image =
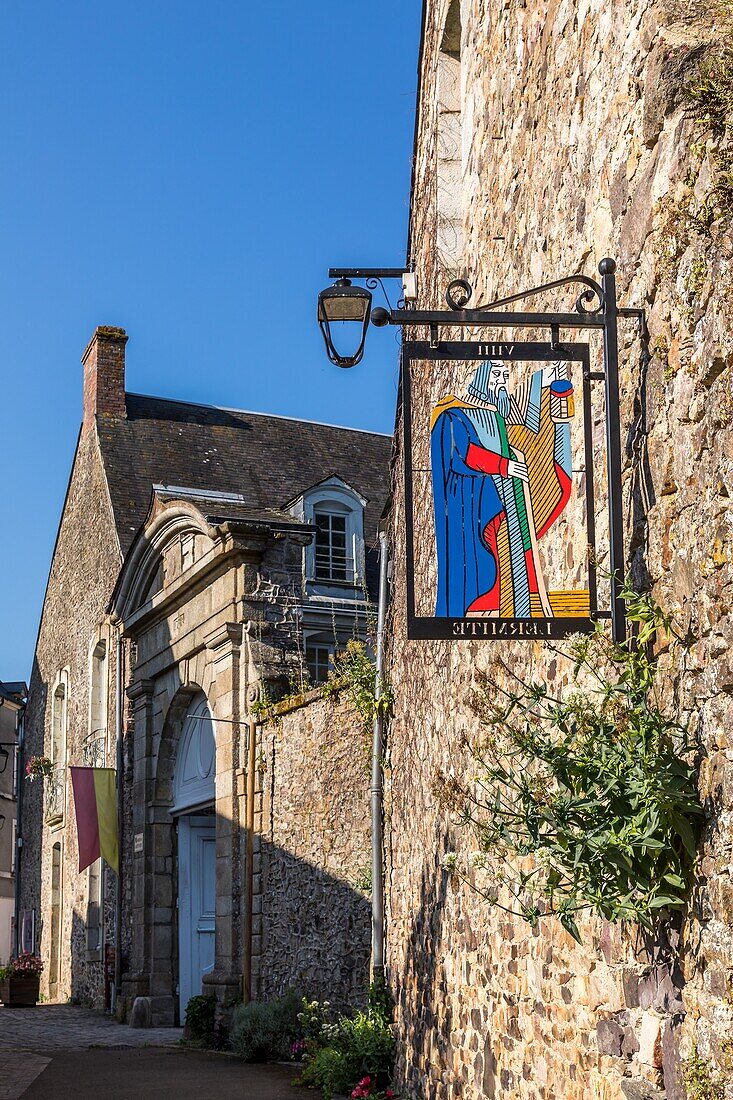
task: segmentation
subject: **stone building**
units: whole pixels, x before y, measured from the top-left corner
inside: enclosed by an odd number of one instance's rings
[[[85,353],[83,420],[49,576],[33,668],[26,722],[26,753],[50,757],[54,775],[27,790],[21,827],[26,857],[20,886],[23,910],[35,912],[36,945],[46,961],[42,992],[51,999],[108,1004],[115,975],[116,876],[99,862],[80,874],[69,765],[115,766],[119,754],[123,778],[119,1005],[126,1011],[136,996],[149,996],[154,1024],[181,1020],[189,997],[208,989],[224,1001],[281,992],[288,984],[341,1003],[364,993],[369,952],[369,902],[356,885],[368,851],[368,783],[355,743],[362,737],[358,721],[343,702],[325,703],[307,692],[325,678],[333,649],[365,634],[369,600],[374,588],[376,528],[386,499],[390,440],[384,436],[313,423],[125,393],[125,331],[98,327]],[[248,740],[250,719],[284,695],[290,699],[277,725]],[[246,844],[253,826],[257,833],[251,858]]]
[[[17,840],[17,796],[19,788],[18,751],[19,736],[27,691],[26,685],[21,682],[0,682],[0,965],[8,961],[15,952],[16,907],[15,886],[16,866],[18,857]]]
[[[701,792],[708,815],[689,907],[668,941],[651,942],[632,927],[585,920],[579,945],[551,918],[532,927],[483,901],[441,868],[442,856],[467,840],[430,791],[436,768],[468,777],[460,736],[477,721],[466,701],[481,671],[494,675],[499,654],[514,668],[560,686],[566,670],[538,643],[407,641],[402,432],[399,416],[392,524],[394,575],[390,633],[390,673],[395,700],[388,777],[387,937],[401,1043],[399,1085],[413,1096],[573,1100],[685,1096],[683,1076],[695,1056],[708,1076],[708,1095],[733,1095],[724,1064],[733,1026],[732,727],[733,713],[731,520],[733,372],[733,222],[730,186],[731,101],[730,5],[647,0],[637,4],[532,0],[425,0],[423,11],[407,267],[417,272],[417,309],[445,308],[446,283],[458,275],[474,284],[475,301],[488,302],[573,273],[596,276],[601,257],[616,257],[620,301],[647,309],[652,357],[645,363],[634,323],[620,326],[625,563],[677,622],[684,657],[665,672],[666,694],[690,723],[698,744]],[[428,416],[432,395],[428,370],[413,377],[413,402],[418,415]],[[568,299],[550,295],[525,308],[568,309]]]

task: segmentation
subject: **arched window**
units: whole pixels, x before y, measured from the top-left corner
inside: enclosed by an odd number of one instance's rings
[[[108,674],[107,645],[106,640],[100,640],[94,646],[91,653],[90,682],[90,723],[89,736],[90,740],[97,740],[106,739],[107,729],[107,708]]]
[[[67,692],[67,683],[65,679],[61,679],[55,686],[52,699],[50,758],[54,765],[59,765],[65,763],[68,703]]]
[[[62,891],[62,851],[60,841],[53,845],[51,854],[50,933],[49,986],[49,1000],[54,1001],[58,1000],[61,954],[63,916]]]
[[[293,514],[315,528],[314,540],[305,550],[305,579],[318,585],[361,587],[364,582],[364,508],[367,502],[340,478],[332,477],[311,488],[290,506]]]
[[[177,813],[212,804],[215,800],[216,746],[214,725],[208,700],[202,691],[191,699],[183,723],[177,751],[174,786],[174,804],[171,812]]]
[[[69,691],[68,670],[64,669],[58,675],[51,696],[51,719],[50,742],[48,754],[54,769],[44,785],[46,804],[46,821],[50,824],[62,823],[65,807],[66,769],[69,711]]]
[[[438,57],[436,81],[437,117],[436,148],[436,205],[437,253],[442,266],[450,272],[455,272],[459,267],[464,248],[463,203],[463,161],[462,150],[463,136],[461,70],[461,21],[460,0],[451,0],[446,19]]]

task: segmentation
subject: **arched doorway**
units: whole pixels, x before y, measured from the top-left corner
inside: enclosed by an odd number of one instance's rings
[[[202,992],[203,976],[214,968],[215,952],[215,858],[216,834],[214,810],[216,749],[214,724],[206,696],[199,692],[191,699],[183,721],[176,760],[173,791],[174,799],[171,812],[177,819],[178,847],[179,1001],[180,1018],[183,1022],[188,999]]]

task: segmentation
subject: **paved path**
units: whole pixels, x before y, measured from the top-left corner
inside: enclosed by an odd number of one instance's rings
[[[170,1046],[178,1043],[182,1035],[182,1029],[166,1028],[134,1029],[118,1023],[110,1016],[77,1006],[41,1003],[34,1007],[18,1008],[0,1007],[0,1052],[11,1050],[27,1050],[45,1053],[56,1050],[81,1050],[96,1046],[117,1047]]]
[[[314,1093],[292,1087],[293,1070],[288,1067],[246,1065],[232,1057],[180,1048],[181,1029],[132,1029],[102,1014],[75,1006],[40,1004],[34,1008],[12,1009],[0,1006],[0,1100],[47,1100],[71,1097],[75,1100],[135,1100],[154,1096],[158,1100],[314,1100]]]
[[[157,1100],[315,1100],[318,1094],[292,1087],[293,1072],[287,1067],[246,1065],[231,1057],[171,1048],[148,1050],[97,1050],[56,1055],[26,1091],[19,1094],[25,1100],[141,1100],[153,1097]]]

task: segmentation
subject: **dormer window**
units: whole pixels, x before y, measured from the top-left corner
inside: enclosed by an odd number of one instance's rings
[[[340,478],[333,476],[312,487],[289,506],[292,513],[315,529],[313,541],[305,550],[304,561],[305,580],[315,586],[314,591],[334,586],[331,596],[338,597],[337,586],[364,587],[364,509],[367,502]]]

